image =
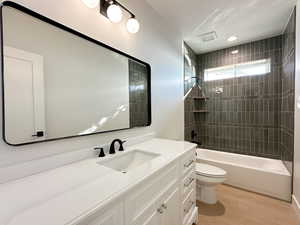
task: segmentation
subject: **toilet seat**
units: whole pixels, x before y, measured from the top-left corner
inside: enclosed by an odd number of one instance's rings
[[[196,163],[196,168],[195,170],[196,174],[208,177],[219,178],[224,178],[226,175],[226,171],[220,168],[210,165],[202,163]]]

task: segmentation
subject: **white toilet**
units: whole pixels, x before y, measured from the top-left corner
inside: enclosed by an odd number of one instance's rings
[[[215,187],[226,180],[226,171],[220,168],[210,165],[202,163],[196,163],[196,168],[195,170],[197,182],[197,200],[201,201],[208,204],[215,204],[217,201],[216,192]]]

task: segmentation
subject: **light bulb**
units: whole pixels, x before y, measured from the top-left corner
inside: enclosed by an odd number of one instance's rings
[[[128,19],[126,26],[128,31],[128,32],[133,33],[133,34],[138,32],[140,27],[139,23],[135,18],[132,18]]]
[[[237,37],[236,36],[232,36],[228,38],[227,41],[232,42],[237,40]]]
[[[99,0],[82,0],[82,1],[87,7],[92,8],[96,8],[98,6]]]
[[[110,5],[107,9],[107,15],[111,22],[116,23],[120,22],[122,19],[122,12],[121,8],[117,5],[115,4]]]

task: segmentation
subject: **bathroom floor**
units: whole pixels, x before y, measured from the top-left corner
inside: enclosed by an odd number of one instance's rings
[[[199,207],[199,220],[198,225],[300,225],[300,220],[293,209],[291,204],[278,200],[261,195],[224,185],[218,185],[218,196],[219,200],[216,205],[208,205],[200,202],[196,202]]]

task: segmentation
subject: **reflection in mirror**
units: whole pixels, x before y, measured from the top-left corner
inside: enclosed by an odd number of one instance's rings
[[[92,41],[48,23],[35,17],[9,6],[2,6],[3,28],[4,72],[3,76],[4,84],[4,119],[5,125],[4,129],[6,142],[15,145],[46,140],[117,130],[150,125],[150,98],[149,94],[150,68],[147,64],[96,42]]]
[[[129,103],[130,115],[130,127],[136,127],[147,126],[149,119],[148,107],[149,109],[148,94],[148,75],[146,66],[137,62],[133,60],[129,60],[129,99],[130,105]]]

